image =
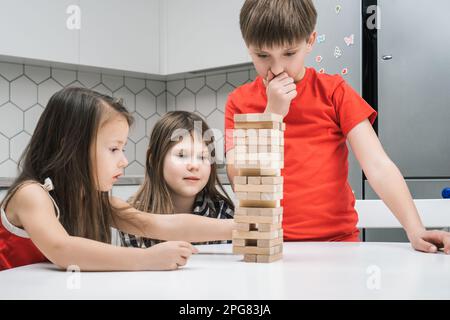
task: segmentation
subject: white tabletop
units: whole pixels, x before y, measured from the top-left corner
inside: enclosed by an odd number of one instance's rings
[[[231,255],[231,245],[198,246],[200,253],[192,257],[186,266],[176,271],[154,272],[93,272],[71,273],[60,271],[52,264],[37,264],[0,272],[0,299],[450,299],[450,256],[441,253],[429,254],[417,252],[408,243],[311,243],[285,242],[283,260],[269,264],[244,263],[241,255]]]

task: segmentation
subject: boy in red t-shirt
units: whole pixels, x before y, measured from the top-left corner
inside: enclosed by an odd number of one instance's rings
[[[320,241],[358,241],[357,214],[354,207],[355,199],[347,180],[348,172],[348,158],[347,140],[374,190],[392,211],[403,226],[414,249],[426,252],[436,252],[438,247],[444,247],[445,253],[450,253],[450,233],[442,231],[428,231],[424,228],[404,179],[398,169],[385,153],[371,125],[378,114],[338,75],[319,74],[313,68],[305,68],[304,63],[306,55],[311,52],[316,36],[315,28],[317,16],[312,0],[246,0],[241,10],[240,19],[241,30],[256,70],[259,76],[252,82],[239,87],[229,95],[225,113],[227,172],[231,183],[237,172],[233,165],[234,156],[232,134],[234,114],[271,112],[283,115],[286,124],[285,139],[285,161],[282,173],[284,177],[284,196],[282,202],[284,208],[283,225],[285,240]]]

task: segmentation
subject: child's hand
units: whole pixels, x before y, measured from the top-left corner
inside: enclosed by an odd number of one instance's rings
[[[290,103],[297,96],[296,85],[294,79],[290,77],[286,72],[284,72],[275,77],[271,71],[269,70],[267,79],[263,80],[266,87],[266,93],[268,101],[267,103],[266,112],[276,113],[281,115],[284,117],[288,114],[290,107]]]
[[[174,270],[181,266],[183,266],[187,263],[187,259],[194,253],[199,251],[188,242],[180,241],[167,241],[155,245],[149,248],[144,250],[144,256],[142,268],[144,270]]]
[[[439,248],[443,248],[446,254],[450,254],[450,233],[448,232],[437,230],[432,230],[428,231],[424,229],[417,231],[407,235],[414,249],[424,252],[432,253],[436,253]]]

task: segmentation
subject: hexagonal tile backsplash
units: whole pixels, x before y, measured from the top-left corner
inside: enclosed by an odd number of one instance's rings
[[[55,92],[65,87],[74,86],[86,87],[105,94],[123,98],[125,104],[136,120],[130,131],[126,152],[129,164],[125,171],[127,176],[143,175],[146,149],[153,126],[165,112],[176,110],[185,110],[194,112],[206,119],[210,127],[224,133],[224,107],[228,95],[234,88],[254,79],[255,73],[252,67],[238,71],[229,70],[219,74],[198,76],[167,81],[148,79],[142,79],[91,72],[68,70],[55,68],[0,62],[0,177],[15,177],[17,173],[17,162],[29,141],[37,122],[49,99]],[[219,162],[223,160],[224,140],[218,136],[216,154]]]

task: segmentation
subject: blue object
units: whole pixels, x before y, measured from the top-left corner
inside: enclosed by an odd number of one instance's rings
[[[444,188],[442,191],[442,197],[445,199],[450,199],[450,188]]]

